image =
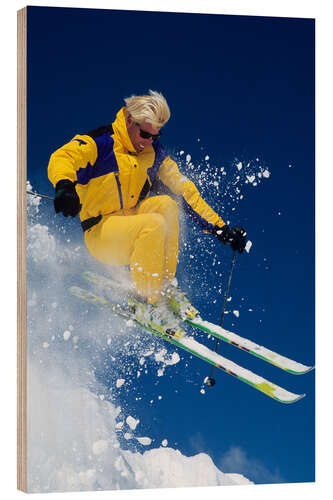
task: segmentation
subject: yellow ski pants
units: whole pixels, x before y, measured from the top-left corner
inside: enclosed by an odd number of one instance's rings
[[[98,260],[108,265],[118,266],[129,265],[132,279],[138,294],[147,298],[150,303],[156,302],[160,297],[160,292],[163,280],[174,278],[176,273],[178,254],[179,226],[177,203],[170,196],[165,195],[147,198],[138,207],[103,216],[102,221],[84,233],[85,242],[90,253]]]

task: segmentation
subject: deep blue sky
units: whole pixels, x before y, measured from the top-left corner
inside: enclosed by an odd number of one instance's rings
[[[256,188],[244,187],[244,199],[233,212],[224,199],[204,187],[206,198],[223,217],[245,227],[253,244],[251,252],[237,259],[231,290],[233,308],[241,311],[239,319],[227,315],[224,326],[306,364],[314,363],[314,20],[236,16],[182,14],[28,7],[28,178],[36,190],[52,195],[53,189],[47,178],[46,168],[50,154],[74,135],[112,121],[125,96],[144,93],[150,88],[160,91],[166,96],[173,114],[164,131],[163,144],[172,151],[191,153],[194,164],[202,163],[202,157],[209,154],[212,171],[222,166],[230,170],[236,159],[255,162],[258,157],[272,175]],[[217,465],[223,468],[222,456],[233,446],[239,446],[246,454],[254,469],[259,462],[262,482],[276,477],[289,482],[314,481],[314,372],[298,378],[285,374],[224,344],[223,351],[226,356],[279,384],[296,392],[307,392],[307,397],[294,405],[280,405],[230,377],[217,373],[218,384],[203,397],[199,392],[201,379],[209,372],[201,361],[191,360],[189,368],[184,363],[176,365],[173,379],[158,380],[157,392],[165,395],[158,406],[145,407],[146,399],[136,403],[138,413],[147,424],[147,432],[168,436],[169,444],[188,455],[201,451],[209,453]],[[192,297],[208,319],[218,322],[223,297],[195,297],[194,291],[202,278],[194,271],[206,269],[209,276],[212,258],[206,252],[199,258],[198,231],[187,221],[187,250],[180,253],[180,280],[185,288],[190,286],[186,275],[192,275]],[[223,261],[224,276],[231,257],[231,251],[214,243],[214,251]],[[148,377],[140,382],[140,391],[155,392]],[[68,221],[69,227],[81,238],[78,221]],[[215,282],[214,273],[207,279],[209,295]],[[256,480],[243,464],[243,470],[233,470]],[[193,263],[188,257],[191,252],[197,255]],[[188,383],[191,373],[195,382]]]

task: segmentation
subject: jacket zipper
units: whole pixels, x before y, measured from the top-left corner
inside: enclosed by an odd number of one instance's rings
[[[119,172],[118,172],[116,173],[115,174],[116,181],[117,183],[118,193],[120,201],[120,209],[123,209],[123,200],[122,196],[121,185],[119,179]]]

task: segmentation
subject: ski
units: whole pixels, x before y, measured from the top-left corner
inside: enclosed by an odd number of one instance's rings
[[[251,386],[271,398],[283,403],[293,403],[303,398],[306,394],[295,394],[238,365],[230,360],[225,358],[198,342],[192,337],[187,334],[180,338],[175,338],[154,329],[137,321],[131,313],[123,307],[93,293],[76,286],[73,286],[68,289],[71,294],[89,303],[108,308],[114,313],[127,320],[131,320],[140,327],[147,331],[161,338],[220,369],[226,373]]]
[[[289,373],[296,375],[304,374],[315,368],[312,366],[307,366],[277,353],[263,346],[257,344],[228,330],[197,317],[198,318],[186,320],[186,323],[230,344],[255,356]]]
[[[259,345],[252,341],[225,329],[220,326],[201,319],[201,317],[195,317],[197,318],[185,320],[187,324],[232,345],[251,354],[289,373],[297,375],[305,374],[315,368],[314,367],[305,365],[277,353],[263,346]],[[83,278],[96,284],[104,288],[117,288],[122,285],[111,279],[89,271],[82,273]]]

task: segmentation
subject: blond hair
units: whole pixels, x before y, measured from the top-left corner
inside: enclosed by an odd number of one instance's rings
[[[164,126],[170,117],[170,110],[166,100],[162,94],[156,91],[149,90],[149,95],[137,96],[132,96],[124,99],[126,104],[126,107],[129,113],[135,121],[141,124],[145,121],[151,124],[154,128],[158,129]]]

